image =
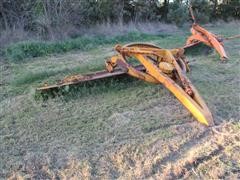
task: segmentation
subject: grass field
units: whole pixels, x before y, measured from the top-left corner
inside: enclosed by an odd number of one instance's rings
[[[200,125],[180,103],[161,85],[153,85],[131,78],[110,79],[78,87],[63,95],[43,101],[35,98],[35,88],[46,82],[53,82],[73,73],[83,73],[103,69],[105,59],[114,54],[113,47],[116,42],[124,43],[131,42],[123,38],[81,49],[59,54],[53,54],[43,57],[29,58],[16,61],[1,59],[0,92],[0,177],[7,178],[62,179],[67,178],[96,179],[145,179],[190,178],[218,179],[225,178],[236,179],[240,178],[240,94],[239,90],[240,86],[240,40],[225,41],[225,47],[230,59],[227,63],[221,63],[217,54],[213,50],[209,53],[203,52],[187,52],[191,67],[191,71],[188,75],[207,103],[212,112],[217,126],[213,128],[207,128]],[[181,29],[175,34],[147,36],[143,35],[133,36],[137,42],[150,42],[165,48],[172,48],[182,46],[189,33],[187,29]],[[210,25],[206,28],[217,34],[228,36],[240,33],[240,26],[239,22],[225,24]]]

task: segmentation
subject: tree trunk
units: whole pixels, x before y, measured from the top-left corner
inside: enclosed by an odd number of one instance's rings
[[[212,13],[213,17],[215,17],[216,19],[217,15],[217,10],[218,4],[218,0],[214,0],[214,4]]]
[[[169,0],[164,0],[163,8],[163,12],[162,19],[165,21],[167,21],[167,17],[168,11]]]
[[[0,2],[0,12],[2,15],[3,21],[4,27],[5,25],[4,29],[7,30],[9,27],[7,17],[4,11],[3,2]]]

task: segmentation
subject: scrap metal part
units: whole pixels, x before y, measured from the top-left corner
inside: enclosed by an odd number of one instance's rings
[[[72,85],[80,84],[80,83],[102,79],[111,77],[118,76],[126,74],[126,72],[125,72],[120,69],[115,69],[113,73],[112,71],[111,73],[107,70],[100,71],[86,74],[84,75],[71,75],[66,77],[62,80],[60,80],[57,84],[51,85],[49,85],[46,83],[42,86],[36,89],[38,91],[44,92],[55,89],[58,89],[65,86]],[[146,69],[141,65],[135,66],[135,68],[140,71],[144,71]]]
[[[207,30],[196,23],[196,21],[195,17],[193,13],[192,7],[191,6],[189,7],[191,16],[193,20],[193,24],[191,30],[192,35],[188,38],[184,47],[190,47],[201,42],[208,46],[213,48],[217,51],[220,56],[222,61],[223,61],[229,58],[227,56],[223,46],[223,39],[212,33]]]

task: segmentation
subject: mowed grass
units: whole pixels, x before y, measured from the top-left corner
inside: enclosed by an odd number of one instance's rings
[[[239,157],[233,157],[239,146],[239,139],[232,135],[228,137],[230,144],[209,133],[208,129],[199,125],[186,109],[161,85],[157,86],[140,81],[130,77],[113,78],[72,88],[67,92],[54,98],[50,98],[46,101],[35,99],[35,88],[46,82],[52,83],[70,74],[84,73],[104,69],[104,60],[114,54],[113,43],[97,45],[93,48],[82,51],[72,51],[64,54],[26,59],[20,62],[12,61],[4,61],[1,65],[0,123],[0,150],[1,154],[0,165],[0,177],[16,176],[43,179],[56,177],[107,178],[114,179],[119,177],[126,178],[135,177],[139,178],[158,177],[162,174],[169,172],[168,167],[173,167],[173,174],[183,175],[182,171],[175,170],[179,167],[188,168],[184,163],[192,160],[200,161],[202,157],[214,156],[215,161],[205,161],[207,169],[200,162],[198,166],[191,167],[189,172],[195,179],[197,174],[202,177],[216,178],[221,177],[218,173],[209,172],[215,167],[220,168],[219,172],[225,176],[232,175],[240,166]],[[231,127],[223,127],[224,133],[239,133],[239,107],[240,103],[239,82],[240,68],[239,64],[240,50],[240,39],[225,42],[225,47],[231,59],[226,63],[221,63],[217,54],[213,50],[210,54],[189,52],[187,56],[191,65],[191,71],[188,75],[207,103],[213,114],[215,122],[221,126],[226,121],[232,121]],[[182,35],[154,36],[139,36],[135,41],[153,43],[165,48],[172,48],[182,46],[188,34],[184,28]],[[207,28],[215,33],[227,36],[239,33],[239,23],[231,23],[222,25],[207,26]],[[224,145],[225,149],[215,156],[213,152],[218,152],[218,145]],[[230,171],[231,167],[234,171]]]

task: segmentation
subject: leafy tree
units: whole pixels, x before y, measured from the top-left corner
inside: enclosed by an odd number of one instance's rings
[[[188,9],[186,5],[186,4],[183,3],[178,1],[173,2],[175,3],[170,3],[169,10],[169,12],[167,18],[169,22],[173,22],[176,23],[177,26],[182,26],[187,20],[189,16],[188,15]]]
[[[231,18],[233,18],[240,19],[240,1],[238,0],[229,0],[231,1],[226,1],[226,2],[221,4],[218,6],[218,10],[217,14],[219,18],[221,18],[225,20],[227,20]]]
[[[208,0],[192,0],[191,3],[194,13],[195,17],[197,21],[198,22],[205,23],[209,22],[210,18],[210,14],[211,14],[210,8]]]
[[[204,23],[218,19],[230,20],[231,19],[240,19],[240,0],[224,0],[222,4],[217,0],[175,0],[172,2],[168,0],[86,0],[0,0],[0,33],[5,30],[8,31],[19,28],[25,31],[30,32],[46,39],[53,39],[61,37],[64,32],[69,28],[81,29],[83,27],[88,27],[96,24],[107,23],[120,23],[120,25],[131,21],[135,22],[164,21],[177,24],[178,26],[189,20],[188,11],[187,6],[191,4],[198,22]]]

